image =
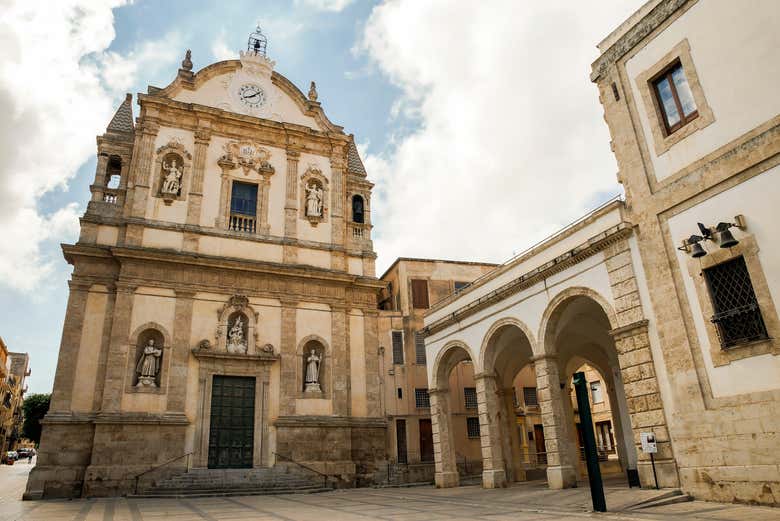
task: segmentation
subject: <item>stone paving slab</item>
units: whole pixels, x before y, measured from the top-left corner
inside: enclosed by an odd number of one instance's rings
[[[307,495],[255,496],[213,498],[151,499],[129,499],[124,498],[22,502],[20,498],[31,466],[22,464],[13,466],[0,466],[0,521],[290,521],[475,521],[570,521],[588,519],[631,521],[679,520],[752,521],[780,521],[780,509],[696,501],[640,510],[626,510],[628,506],[658,495],[659,491],[633,489],[617,486],[604,487],[609,513],[599,514],[590,511],[590,495],[587,487],[557,491],[549,490],[543,482],[518,483],[507,489],[486,490],[476,486],[442,489],[427,487],[396,489],[354,489]]]

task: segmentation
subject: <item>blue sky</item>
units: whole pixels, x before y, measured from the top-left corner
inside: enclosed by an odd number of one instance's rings
[[[355,135],[375,189],[373,215],[378,274],[398,256],[424,256],[500,262],[620,191],[595,88],[588,80],[589,63],[598,56],[594,45],[642,3],[638,0],[609,0],[575,4],[561,0],[536,4],[505,0],[491,2],[320,0],[268,1],[138,1],[111,9],[97,0],[70,0],[38,7],[20,0],[0,16],[0,45],[9,50],[0,59],[0,109],[14,115],[0,123],[0,305],[0,333],[11,350],[31,353],[31,392],[48,392],[53,382],[70,272],[58,244],[77,240],[77,217],[84,212],[95,167],[94,135],[101,133],[125,92],[145,91],[147,85],[165,86],[171,81],[188,47],[196,70],[245,47],[247,36],[259,21],[269,41],[268,52],[279,71],[305,92],[311,79],[317,82],[319,98],[330,119]]]

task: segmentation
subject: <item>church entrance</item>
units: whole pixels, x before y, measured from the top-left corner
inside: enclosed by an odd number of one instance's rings
[[[251,468],[253,464],[253,449],[255,409],[255,377],[213,376],[209,439],[208,468]]]

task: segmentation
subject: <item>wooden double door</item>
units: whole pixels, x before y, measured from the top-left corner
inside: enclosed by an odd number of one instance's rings
[[[208,468],[251,468],[253,464],[255,409],[255,378],[213,375],[210,419],[208,461]]]

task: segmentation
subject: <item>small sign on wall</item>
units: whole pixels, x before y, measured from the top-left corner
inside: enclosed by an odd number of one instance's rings
[[[657,448],[656,439],[654,433],[648,433],[644,432],[640,434],[642,448],[643,452],[652,454],[657,453]]]

